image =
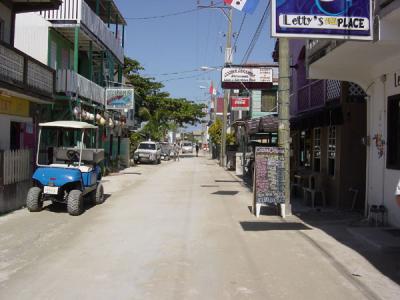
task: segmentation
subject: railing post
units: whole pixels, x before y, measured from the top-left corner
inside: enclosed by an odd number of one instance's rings
[[[79,31],[80,27],[78,26],[76,26],[74,32],[74,70],[77,74],[78,72],[79,54]]]

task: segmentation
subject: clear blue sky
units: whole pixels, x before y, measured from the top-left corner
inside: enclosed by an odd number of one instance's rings
[[[220,72],[200,72],[184,73],[173,75],[157,75],[159,74],[194,70],[204,66],[219,66],[223,64],[224,56],[220,49],[225,47],[226,40],[224,36],[227,30],[227,21],[223,14],[217,9],[204,9],[186,14],[158,19],[140,20],[133,20],[128,18],[144,17],[164,15],[193,9],[197,8],[197,0],[115,0],[122,13],[127,19],[125,55],[140,61],[145,68],[144,74],[154,75],[157,81],[169,80],[164,82],[166,91],[170,92],[172,97],[183,97],[189,100],[200,101],[210,98],[207,94],[210,80],[214,80],[216,85],[220,84]],[[237,51],[234,55],[234,63],[240,63],[247,48],[259,23],[268,1],[260,0],[257,10],[253,15],[247,15],[237,43]],[[275,41],[270,37],[270,19],[269,17],[248,62],[272,62],[271,55]],[[234,9],[233,26],[233,31],[238,32],[244,14]],[[174,78],[192,76],[199,75],[199,77],[180,80],[170,80]],[[201,5],[209,5],[211,1],[201,0]],[[202,90],[198,86],[207,86],[207,90]],[[218,1],[215,3],[222,3],[222,0]]]

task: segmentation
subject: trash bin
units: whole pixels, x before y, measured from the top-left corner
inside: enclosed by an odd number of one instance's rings
[[[236,166],[235,170],[236,174],[235,172],[236,175],[241,175],[239,176],[243,175],[243,154],[241,153],[236,153]]]

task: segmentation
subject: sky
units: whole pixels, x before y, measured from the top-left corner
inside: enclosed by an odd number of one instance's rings
[[[226,42],[227,19],[220,9],[197,9],[197,2],[205,6],[210,5],[211,0],[148,0],[144,1],[134,0],[114,0],[128,23],[125,32],[125,55],[138,60],[145,68],[143,74],[151,76],[165,85],[164,90],[170,93],[172,97],[182,98],[201,103],[206,103],[210,97],[208,93],[211,80],[215,81],[214,86],[220,86],[220,71],[200,71],[190,72],[203,66],[214,67],[224,65],[224,50]],[[236,43],[236,51],[234,55],[234,64],[240,64],[251,41],[267,5],[268,0],[260,0],[256,12],[246,15],[241,31]],[[275,41],[270,36],[270,19],[269,17],[247,62],[272,62],[271,56]],[[233,32],[237,34],[245,14],[234,9],[233,16]],[[161,18],[147,19],[133,19],[147,17],[160,16],[182,12],[187,10],[197,10],[194,12]],[[214,3],[222,4],[224,0],[214,0]],[[183,77],[192,77],[183,79],[176,80]]]

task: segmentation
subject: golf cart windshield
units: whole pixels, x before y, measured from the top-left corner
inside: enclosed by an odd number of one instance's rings
[[[38,165],[49,165],[55,163],[63,163],[68,162],[78,163],[80,159],[80,151],[82,145],[82,149],[91,148],[96,148],[96,134],[95,129],[65,128],[55,127],[41,127],[40,140],[38,147],[38,154],[37,161]],[[69,158],[61,158],[56,155],[58,149],[69,149]]]

